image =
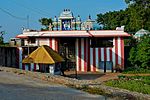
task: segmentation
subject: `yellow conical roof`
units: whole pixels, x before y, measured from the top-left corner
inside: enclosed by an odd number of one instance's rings
[[[25,58],[24,58],[22,62],[25,63],[35,63],[50,64],[54,64],[55,63],[64,61],[64,60],[58,53],[53,50],[48,46],[44,45],[45,46],[42,46],[38,48],[30,54]]]

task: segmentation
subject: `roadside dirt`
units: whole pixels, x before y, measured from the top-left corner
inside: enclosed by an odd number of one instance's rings
[[[104,82],[109,80],[116,79],[119,77],[117,76],[122,74],[120,73],[106,73],[94,72],[96,73],[88,72],[78,72],[77,75],[77,79],[82,80],[89,80],[93,81],[91,80],[95,81]],[[75,72],[71,71],[67,71],[66,70],[65,75],[69,77],[73,77],[76,78],[76,76]]]

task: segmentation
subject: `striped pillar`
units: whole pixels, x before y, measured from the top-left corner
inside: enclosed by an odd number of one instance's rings
[[[58,39],[54,38],[49,38],[49,45],[53,50],[58,51]]]
[[[116,56],[115,51],[116,45],[115,47],[116,42],[115,44],[116,40],[116,37],[115,39],[114,37],[113,42],[112,55],[113,68],[114,69],[115,69],[116,63]]]
[[[88,47],[89,49],[88,45],[89,47],[88,43],[89,43],[87,38],[77,38],[76,41],[75,45],[76,49],[76,63],[77,71],[87,72],[88,68]]]
[[[76,54],[76,68],[78,72],[79,70],[79,39],[77,37],[75,44],[75,48],[76,48],[75,52]]]
[[[124,69],[124,41],[122,37],[121,39],[121,64],[123,71]]]

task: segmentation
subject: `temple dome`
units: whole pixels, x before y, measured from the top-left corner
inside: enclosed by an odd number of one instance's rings
[[[135,33],[134,37],[137,38],[141,37],[145,35],[150,34],[150,32],[147,30],[141,29]]]
[[[69,10],[71,9],[63,9],[65,10],[61,13],[59,18],[62,19],[66,18],[65,19],[67,18],[70,19],[74,18],[73,17],[73,13]]]

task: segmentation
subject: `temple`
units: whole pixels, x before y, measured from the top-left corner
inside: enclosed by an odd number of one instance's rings
[[[17,35],[16,38],[18,38],[22,41],[18,48],[19,60],[17,60],[18,62],[18,67],[22,69],[29,70],[33,69],[35,70],[39,68],[40,68],[40,64],[31,64],[25,65],[21,63],[23,58],[28,54],[24,52],[32,52],[27,49],[22,48],[25,46],[28,47],[34,47],[39,46],[46,45],[50,47],[61,55],[65,60],[65,66],[69,69],[76,69],[77,71],[88,72],[86,71],[97,72],[95,71],[102,72],[113,72],[118,68],[122,70],[124,69],[124,38],[131,36],[122,29],[120,30],[96,30],[94,26],[95,21],[92,20],[90,15],[86,21],[82,22],[80,16],[74,17],[72,12],[68,9],[65,9],[60,15],[57,19],[56,15],[53,20],[53,24],[51,25],[50,26],[48,31],[36,31],[24,30],[22,34]]]

